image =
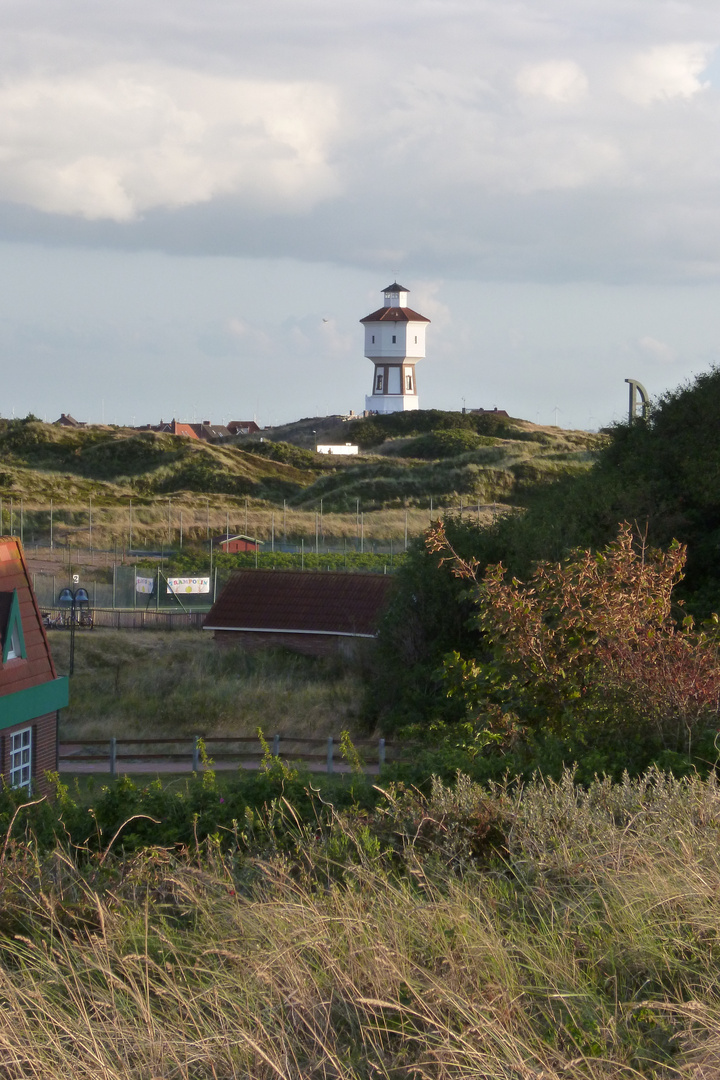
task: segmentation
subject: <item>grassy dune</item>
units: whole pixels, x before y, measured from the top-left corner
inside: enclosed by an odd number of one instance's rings
[[[622,1080],[710,1080],[720,1074],[720,998],[717,980],[720,794],[715,783],[670,781],[656,774],[620,787],[597,783],[585,794],[566,781],[488,796],[462,780],[454,792],[436,784],[430,797],[392,792],[375,815],[337,815],[303,827],[281,800],[262,813],[249,812],[236,828],[188,853],[154,849],[124,859],[105,853],[112,838],[101,836],[99,855],[40,854],[30,840],[11,844],[2,853],[4,887],[0,895],[0,1070],[8,1080],[31,1077],[298,1080],[398,1080]]]
[[[269,538],[274,515],[276,537],[313,536],[316,513],[322,510],[324,535],[340,540],[358,537],[358,507],[367,515],[365,537],[404,536],[405,512],[412,535],[426,522],[429,508],[521,503],[527,487],[589,468],[599,439],[592,434],[535,427],[522,421],[506,421],[491,437],[466,429],[430,430],[427,425],[471,422],[471,417],[431,412],[415,414],[418,431],[395,430],[385,422],[393,417],[355,422],[371,441],[358,458],[328,457],[303,448],[320,420],[292,424],[265,439],[238,439],[236,444],[213,445],[169,435],[103,427],[67,430],[33,420],[0,420],[0,489],[4,531],[10,531],[11,500],[14,531],[19,531],[22,505],[24,535],[45,541],[49,535],[51,499],[54,513],[54,542],[89,545],[91,503],[94,547],[130,544],[132,520],[132,546],[178,544],[182,522],[184,543],[199,543],[228,527]],[[343,441],[352,433],[348,426],[327,434]],[[289,441],[271,441],[279,434]]]

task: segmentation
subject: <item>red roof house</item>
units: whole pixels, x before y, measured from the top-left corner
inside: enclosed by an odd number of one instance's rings
[[[221,550],[225,553],[238,553],[258,550],[263,546],[264,542],[244,534],[229,535],[223,534],[220,536],[213,538],[211,542],[213,547]]]
[[[376,636],[381,612],[387,600],[392,581],[391,577],[377,574],[353,574],[334,572],[267,570],[247,570],[234,573],[205,619],[204,629],[213,631],[216,641],[227,644],[239,644],[250,651],[279,646],[310,655],[326,655],[337,652],[348,654],[356,651],[359,644]]]
[[[14,537],[0,537],[0,774],[7,785],[44,793],[47,789],[46,772],[57,770],[57,733],[60,709],[68,704],[68,679],[57,675],[19,540]]]

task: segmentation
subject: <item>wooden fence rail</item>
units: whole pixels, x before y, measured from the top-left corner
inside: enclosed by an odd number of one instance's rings
[[[207,768],[225,771],[232,769],[259,769],[265,750],[257,737],[204,737],[196,736],[184,738],[146,739],[127,739],[89,740],[82,742],[63,742],[59,748],[59,771],[66,773],[109,773],[112,778],[121,773],[176,772],[200,772]],[[352,765],[337,755],[341,743],[336,737],[310,738],[276,734],[268,744],[274,757],[282,756],[285,760],[304,762],[310,771],[332,773],[352,772]],[[354,740],[353,745],[362,763],[364,773],[378,773],[387,760],[399,760],[399,745],[380,740]],[[212,765],[203,764],[203,748]]]
[[[201,628],[207,613],[205,609],[201,611],[191,610],[187,612],[178,610],[132,609],[93,608],[91,612],[94,626],[118,629],[156,629],[163,630]],[[54,619],[63,614],[60,608],[44,606],[42,610]]]

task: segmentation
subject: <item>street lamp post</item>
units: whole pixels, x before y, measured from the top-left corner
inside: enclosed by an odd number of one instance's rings
[[[66,613],[69,617],[70,643],[69,676],[74,674],[75,632],[78,621],[77,613],[78,607],[85,606],[85,611],[89,606],[89,595],[84,588],[71,589],[67,587],[61,590],[58,599],[58,604]]]

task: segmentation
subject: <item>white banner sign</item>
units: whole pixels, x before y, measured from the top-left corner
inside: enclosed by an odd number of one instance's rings
[[[149,578],[136,576],[136,592],[140,594],[152,594],[154,589],[154,578]]]
[[[209,593],[210,589],[210,577],[179,577],[177,578],[167,578],[168,584],[167,590],[169,594],[189,593],[193,594],[202,593]]]

